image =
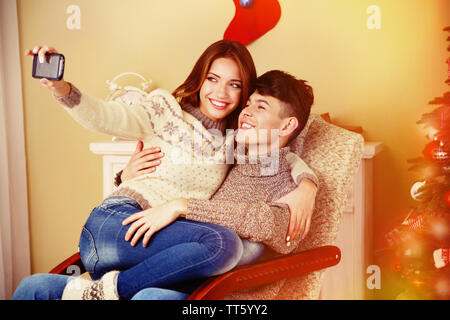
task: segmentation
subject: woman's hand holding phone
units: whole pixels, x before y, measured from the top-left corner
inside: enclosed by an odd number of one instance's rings
[[[52,91],[54,95],[59,97],[64,96],[70,93],[71,88],[70,84],[63,79],[59,80],[50,80],[43,77],[40,81],[42,85]],[[46,54],[54,53],[58,53],[54,48],[47,46],[36,46],[31,50],[29,49],[25,51],[25,54],[29,56],[33,56],[37,54],[39,59],[41,63],[46,60]]]

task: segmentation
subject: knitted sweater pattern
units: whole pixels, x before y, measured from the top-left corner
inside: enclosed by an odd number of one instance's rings
[[[155,172],[137,177],[122,183],[110,196],[117,195],[127,196],[137,201],[144,210],[176,198],[190,198],[209,199],[219,187],[225,178],[229,168],[224,159],[227,144],[223,139],[222,134],[225,128],[225,121],[219,122],[213,122],[201,113],[198,108],[188,107],[183,110],[174,97],[167,91],[160,89],[152,91],[142,103],[129,106],[123,103],[100,100],[81,93],[75,86],[71,84],[71,90],[69,94],[63,97],[55,97],[72,117],[83,126],[93,131],[115,136],[126,139],[136,140],[141,139],[148,146],[159,146],[165,154],[164,160],[157,168]]]

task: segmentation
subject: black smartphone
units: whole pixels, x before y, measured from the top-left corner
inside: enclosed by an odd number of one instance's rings
[[[41,78],[45,78],[51,80],[60,80],[63,78],[65,61],[64,55],[56,53],[49,53],[51,54],[46,54],[45,61],[41,63],[39,60],[37,53],[33,59],[32,77],[40,79]]]

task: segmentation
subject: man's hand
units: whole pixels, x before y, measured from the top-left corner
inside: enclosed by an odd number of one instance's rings
[[[302,179],[298,187],[290,193],[279,199],[275,202],[287,203],[290,209],[290,219],[288,231],[286,237],[286,242],[289,243],[294,240],[299,236],[301,236],[302,241],[309,232],[312,214],[314,209],[316,193],[317,193],[317,187],[310,179]]]
[[[187,199],[176,199],[165,203],[162,205],[138,212],[125,219],[121,224],[126,225],[132,223],[125,236],[125,241],[130,241],[132,235],[131,245],[134,247],[141,237],[144,236],[143,241],[143,247],[146,247],[152,235],[172,223],[181,216],[187,212]]]
[[[165,154],[161,152],[159,147],[154,147],[143,149],[144,145],[142,141],[138,141],[136,149],[126,166],[123,170],[121,177],[121,181],[126,181],[134,178],[144,174],[151,173],[155,171],[157,166],[161,164],[161,159]]]

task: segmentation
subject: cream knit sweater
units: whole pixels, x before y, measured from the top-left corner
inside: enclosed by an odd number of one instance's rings
[[[167,91],[160,89],[152,91],[142,103],[129,106],[120,102],[100,100],[81,93],[75,86],[71,85],[71,90],[69,94],[63,97],[55,97],[65,108],[72,117],[83,126],[93,131],[123,138],[136,140],[141,139],[147,146],[159,146],[165,156],[155,172],[137,177],[122,183],[112,195],[124,195],[136,200],[144,210],[177,198],[198,199],[208,199],[213,195],[223,182],[230,166],[228,152],[233,151],[233,135],[223,135],[225,128],[225,122],[214,122],[205,117],[198,108],[188,107],[183,110],[175,98]],[[291,161],[292,175],[295,182],[304,177],[316,177],[313,173],[299,157],[294,156]]]

